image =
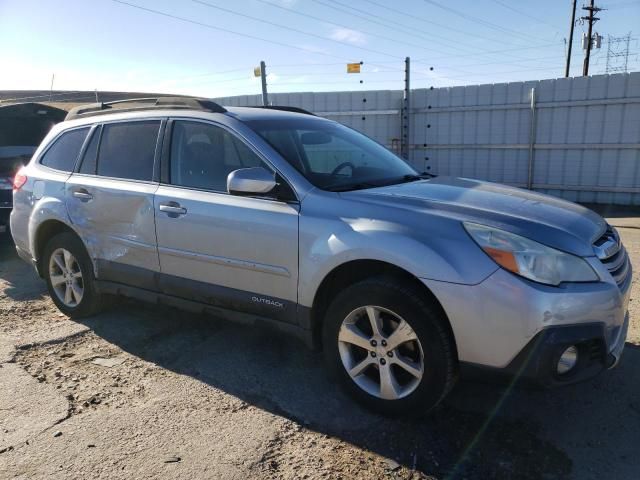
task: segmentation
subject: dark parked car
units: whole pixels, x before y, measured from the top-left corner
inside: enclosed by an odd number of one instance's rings
[[[9,217],[12,207],[12,193],[13,179],[20,167],[27,164],[37,147],[52,127],[63,120],[68,112],[64,110],[37,103],[24,103],[0,106],[0,233],[4,233],[8,229]]]

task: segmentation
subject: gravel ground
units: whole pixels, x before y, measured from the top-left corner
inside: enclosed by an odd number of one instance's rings
[[[625,353],[619,367],[583,384],[550,391],[531,391],[466,381],[459,383],[447,401],[428,417],[417,421],[385,419],[368,413],[352,403],[325,378],[320,355],[275,332],[128,301],[116,302],[108,312],[77,323],[60,314],[47,296],[44,284],[14,253],[12,245],[5,241],[0,250],[0,478],[239,478],[524,478],[632,479],[640,476],[639,436],[640,414],[640,319],[638,312],[638,282],[634,279],[631,306],[632,323]],[[611,223],[625,225],[620,230],[635,265],[640,257],[640,218],[615,218]]]

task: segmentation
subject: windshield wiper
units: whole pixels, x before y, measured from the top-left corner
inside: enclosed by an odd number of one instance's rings
[[[322,187],[325,190],[336,192],[341,192],[358,190],[378,187],[382,185],[372,183],[362,182],[347,184],[335,184]]]
[[[423,172],[419,174],[408,174],[394,180],[386,184],[391,185],[416,181],[433,178],[437,176],[426,172]]]
[[[436,177],[437,175],[426,172],[422,172],[419,174],[412,174],[406,175],[402,178],[406,181],[415,181],[424,179],[428,179]]]
[[[403,183],[411,182],[436,177],[436,175],[427,172],[423,172],[419,174],[408,174],[395,179],[383,181],[379,181],[375,183],[371,182],[360,182],[348,184],[334,184],[322,187],[325,190],[336,192],[340,192],[387,186]]]

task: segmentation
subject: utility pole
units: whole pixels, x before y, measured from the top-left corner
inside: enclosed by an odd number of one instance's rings
[[[260,61],[260,71],[262,90],[262,102],[263,106],[267,106],[269,105],[268,100],[267,88],[266,73],[266,65],[264,61]]]
[[[572,11],[568,44],[568,48],[566,62],[565,74],[565,78],[569,78],[570,68],[571,57],[572,51],[572,47],[574,32],[575,20],[576,8],[577,0],[573,0],[572,5]]]
[[[405,74],[403,98],[402,119],[401,126],[402,124],[401,141],[401,155],[405,160],[409,160],[410,143],[410,57],[405,57]]]
[[[590,15],[580,18],[588,22],[587,47],[583,67],[583,76],[588,76],[590,56],[592,47],[592,43],[593,24],[599,20],[599,18],[594,16],[594,14],[602,10],[594,5],[594,0],[590,0],[590,5],[588,6],[582,7],[582,9],[588,11]]]
[[[52,99],[52,93],[54,82],[55,77],[55,73],[53,73],[52,76],[50,86],[50,94],[49,101],[53,100]]]

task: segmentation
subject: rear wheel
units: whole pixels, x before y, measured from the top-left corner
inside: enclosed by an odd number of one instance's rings
[[[89,257],[81,241],[74,235],[70,233],[62,233],[53,237],[46,245],[42,263],[49,292],[52,299],[58,308],[68,316],[78,318],[92,315],[100,311],[102,305],[100,294],[96,291],[92,265]]]
[[[330,370],[346,390],[367,407],[386,414],[426,413],[441,401],[454,384],[456,369],[455,348],[440,309],[421,295],[411,284],[399,282],[392,278],[380,277],[359,282],[342,291],[334,300],[328,310],[324,326],[324,343],[325,359]]]

